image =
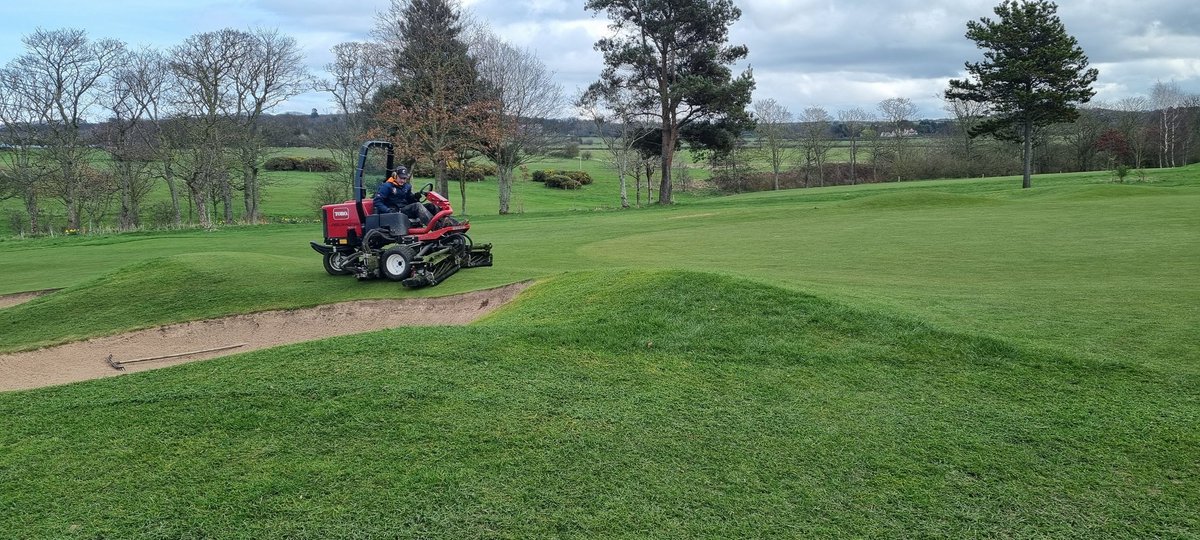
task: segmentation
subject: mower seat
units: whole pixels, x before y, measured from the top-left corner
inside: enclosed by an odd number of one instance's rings
[[[407,215],[400,212],[376,214],[366,216],[365,226],[365,230],[371,230],[379,228],[388,228],[394,231],[402,232],[406,233],[410,225],[410,221]]]

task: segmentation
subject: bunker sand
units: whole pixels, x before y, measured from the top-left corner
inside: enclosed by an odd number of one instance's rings
[[[0,354],[0,391],[28,389],[115,376],[288,344],[404,326],[465,325],[478,319],[515,298],[530,282],[522,282],[497,288],[444,297],[389,300],[364,300],[325,305],[306,309],[271,311],[175,324],[18,353]],[[245,344],[239,347],[156,360],[124,364],[124,370],[116,370],[105,360],[110,355],[117,362],[232,346]]]

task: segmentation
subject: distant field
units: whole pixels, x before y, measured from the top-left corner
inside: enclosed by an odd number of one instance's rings
[[[554,158],[546,158],[527,165],[529,172],[539,169],[585,170],[596,180],[595,184],[571,191],[551,189],[522,177],[518,170],[510,210],[515,213],[615,208],[620,206],[619,183],[613,168],[606,161],[608,153],[602,150],[592,150],[593,158],[589,160]],[[313,201],[313,193],[326,174],[338,175],[345,180],[346,192],[350,193],[350,171],[335,173],[317,173],[286,171],[264,171],[261,176],[264,182],[262,212],[268,221],[316,219],[317,209]],[[467,215],[496,214],[498,210],[498,195],[494,177],[489,177],[483,182],[467,184]],[[24,210],[19,199],[0,200],[0,236],[12,236],[11,212]],[[169,193],[164,183],[158,182],[143,207],[144,220],[150,221],[150,206],[169,201]],[[328,151],[312,148],[281,148],[273,150],[273,155],[299,157],[328,157]],[[50,216],[50,221],[61,228],[65,221],[62,204],[51,198],[44,198],[42,203]],[[692,163],[689,154],[682,152],[679,161],[690,165],[689,176],[696,181],[709,177],[708,169]],[[458,182],[452,182],[450,197],[458,212],[462,208],[460,188]],[[685,185],[676,186],[677,199],[688,200],[708,193],[689,193]],[[369,195],[384,178],[369,175],[366,180]],[[243,214],[241,194],[235,194],[234,214],[239,217]],[[632,176],[628,181],[631,202],[636,200]],[[185,197],[182,204],[182,212],[188,217],[190,209]],[[653,188],[656,199],[659,179],[656,170]],[[413,181],[417,186],[432,180],[418,178]],[[643,204],[646,193],[643,185]],[[111,212],[106,222],[111,223]]]
[[[469,327],[404,329],[302,344],[136,375],[0,396],[0,528],[16,537],[765,537],[1192,537],[1200,527],[1200,314],[1200,166],[1150,172],[1148,183],[1114,184],[1106,173],[1038,175],[1028,191],[1014,178],[911,182],[759,193],[728,197],[689,193],[671,208],[615,209],[610,177],[576,194],[527,186],[524,214],[501,217],[473,210],[472,237],[495,245],[495,267],[463,271],[436,288],[410,292],[390,283],[327,277],[307,242],[319,236],[317,223],[100,236],[0,240],[0,293],[63,287],[63,291],[0,312],[0,352],[201,318],[354,299],[451,294],[532,278],[540,284],[492,317]],[[298,197],[269,201],[276,208],[303,209]],[[487,199],[487,183],[473,186],[468,202]],[[280,177],[298,193],[307,176]]]

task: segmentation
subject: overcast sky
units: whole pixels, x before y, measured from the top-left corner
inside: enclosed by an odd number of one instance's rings
[[[981,59],[981,53],[964,37],[966,21],[991,15],[997,0],[736,0],[744,15],[732,28],[731,43],[748,45],[757,86],[754,99],[773,98],[797,114],[808,106],[822,106],[835,116],[838,110],[859,107],[873,112],[881,99],[907,96],[919,105],[922,117],[944,117],[938,96],[949,78],[961,77],[964,61]],[[112,37],[134,46],[170,47],[194,33],[224,28],[275,27],[297,39],[314,74],[321,74],[334,44],[369,39],[377,11],[383,11],[391,0],[104,0],[41,2],[25,0],[5,0],[0,12],[0,63],[6,63],[22,53],[21,37],[36,28],[83,28],[94,38]],[[1146,95],[1155,81],[1174,81],[1187,92],[1200,94],[1200,2],[1193,0],[1060,0],[1059,15],[1100,72],[1096,100],[1111,101],[1131,95]],[[554,71],[569,96],[596,79],[603,62],[592,46],[597,39],[608,35],[607,20],[582,9],[583,0],[464,0],[464,6],[508,42],[531,49]],[[313,93],[297,97],[275,112],[333,109],[324,95]]]

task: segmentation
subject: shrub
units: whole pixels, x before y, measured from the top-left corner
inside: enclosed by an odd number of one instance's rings
[[[1124,164],[1119,164],[1113,171],[1117,178],[1119,182],[1123,183],[1130,172],[1130,168]]]
[[[267,159],[263,167],[268,171],[292,171],[301,169],[303,162],[300,158],[292,157],[277,156]]]
[[[564,183],[573,181],[570,177],[559,174],[546,175],[545,182],[545,186],[549,188],[563,188]]]
[[[423,162],[419,162],[414,164],[410,171],[413,177],[418,178],[435,178],[435,169],[431,163]]]
[[[581,152],[580,156],[583,160],[587,160],[589,161],[593,159],[593,153],[589,150],[585,150]]]
[[[577,181],[573,179],[568,179],[560,184],[560,188],[568,190],[575,190],[580,189],[582,185]]]
[[[17,235],[24,234],[26,228],[29,223],[28,217],[26,213],[19,210],[11,209],[7,211],[7,217],[12,234]]]
[[[540,182],[546,181],[549,176],[564,176],[577,182],[581,185],[590,185],[594,181],[586,171],[549,170],[533,171],[533,180]]]
[[[311,172],[336,172],[340,170],[340,165],[332,159],[327,157],[308,158],[303,160],[301,165],[302,169]]]
[[[149,205],[145,210],[145,214],[148,218],[152,226],[162,228],[168,227],[174,225],[174,209],[171,203],[167,201],[157,201]]]
[[[488,173],[486,167],[475,164],[468,164],[464,166],[458,163],[449,163],[447,170],[447,175],[449,179],[458,181],[463,180],[470,182],[476,182],[483,181]]]
[[[584,171],[560,171],[560,173],[569,177],[582,185],[589,185],[594,182],[588,173]]]

